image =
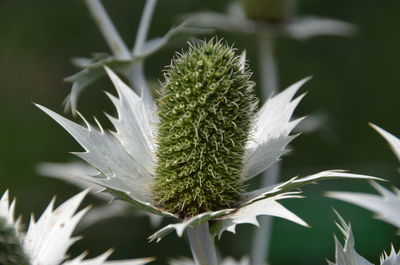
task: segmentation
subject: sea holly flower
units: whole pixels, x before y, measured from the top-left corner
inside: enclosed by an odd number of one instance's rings
[[[335,263],[328,261],[328,265],[374,265],[371,263],[356,252],[355,247],[355,241],[350,224],[345,222],[345,220],[336,212],[339,222],[337,225],[344,237],[344,244],[343,246],[335,236],[335,247],[336,251],[335,256]],[[392,245],[391,250],[389,255],[384,251],[380,259],[380,265],[396,265],[400,264],[400,252],[396,252]]]
[[[71,198],[54,210],[54,198],[50,203],[42,215],[37,221],[32,217],[26,233],[22,232],[21,225],[21,218],[15,219],[15,199],[10,203],[8,192],[7,190],[0,199],[0,264],[11,265],[89,265],[103,265],[112,264],[139,265],[146,264],[153,260],[152,258],[106,262],[107,258],[111,255],[112,251],[110,250],[95,258],[83,260],[87,253],[85,253],[71,260],[66,260],[68,257],[66,253],[69,247],[80,238],[71,236],[76,226],[89,209],[88,207],[75,213],[86,194],[89,190],[85,190]]]
[[[400,190],[393,186],[393,192],[374,182],[371,182],[371,186],[377,190],[380,195],[368,194],[369,193],[346,192],[328,192],[326,196],[354,204],[374,212],[379,219],[391,224],[400,229]],[[375,125],[371,124],[372,127],[380,134],[384,137],[399,160],[400,160],[400,139],[390,133]]]
[[[81,126],[42,106],[37,106],[64,127],[81,145],[86,152],[76,154],[95,168],[99,173],[94,176],[81,176],[87,180],[101,186],[118,197],[154,214],[175,218],[183,223],[168,225],[150,237],[158,240],[174,230],[180,237],[187,228],[192,228],[213,220],[212,233],[219,236],[225,230],[233,232],[237,224],[244,223],[257,224],[257,216],[264,215],[278,216],[303,225],[307,224],[276,201],[283,199],[299,197],[298,187],[325,179],[340,178],[377,179],[369,176],[352,174],[341,171],[326,171],[302,178],[293,178],[283,183],[250,192],[244,192],[245,182],[256,176],[280,159],[287,151],[286,146],[296,137],[289,134],[302,119],[291,120],[292,114],[303,96],[294,97],[298,90],[308,79],[301,80],[282,92],[272,97],[257,111],[253,87],[244,54],[236,56],[236,51],[220,41],[212,41],[191,45],[187,52],[177,55],[165,73],[165,81],[162,86],[161,97],[157,105],[144,100],[133,91],[110,69],[106,70],[117,91],[118,96],[107,93],[116,108],[118,117],[107,115],[116,130],[108,133],[96,119],[97,128],[92,125],[80,114],[85,124]]]

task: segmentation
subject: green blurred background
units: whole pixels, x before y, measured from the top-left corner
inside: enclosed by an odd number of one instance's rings
[[[335,18],[354,23],[360,28],[354,38],[322,37],[303,42],[279,38],[278,47],[279,70],[282,88],[306,76],[313,75],[314,79],[303,88],[308,94],[296,111],[299,116],[314,112],[326,114],[326,123],[320,130],[302,135],[292,143],[293,152],[283,159],[283,180],[296,175],[304,175],[325,169],[345,169],[386,178],[396,186],[400,186],[400,176],[397,170],[399,163],[382,138],[367,125],[372,122],[399,136],[400,128],[398,114],[400,55],[400,16],[400,2],[396,0],[344,1],[303,0],[299,2],[299,14],[311,14]],[[82,0],[57,1],[43,0],[0,0],[0,193],[9,188],[18,199],[17,213],[22,213],[26,222],[30,212],[41,213],[53,195],[57,194],[59,202],[76,193],[78,189],[62,182],[38,176],[35,172],[35,166],[42,161],[61,162],[75,159],[67,152],[82,150],[66,132],[32,105],[37,102],[62,113],[61,103],[69,91],[70,85],[61,80],[77,71],[70,64],[71,57],[79,56],[88,57],[94,52],[109,52],[107,47],[92,20]],[[304,188],[307,198],[300,200],[288,200],[283,203],[308,222],[313,228],[307,229],[286,221],[274,219],[271,264],[326,264],[325,258],[333,259],[334,253],[333,233],[340,234],[334,225],[332,207],[336,208],[353,226],[358,251],[372,262],[377,262],[382,250],[389,250],[391,241],[399,249],[400,241],[393,227],[371,218],[371,212],[323,197],[323,191],[334,190],[373,191],[367,183],[358,181],[332,181]],[[90,249],[90,256],[96,255],[111,247],[116,248],[113,258],[127,258],[153,256],[160,258],[155,264],[166,264],[166,259],[179,256],[190,256],[190,250],[183,240],[178,240],[176,235],[170,235],[159,243],[147,243],[146,237],[156,230],[150,226],[146,217],[125,217],[99,223],[81,232],[86,238],[73,246],[70,253],[76,254],[85,249]],[[230,1],[224,0],[159,0],[149,37],[161,36],[178,22],[177,17],[188,12],[209,10],[223,11]],[[145,0],[105,0],[105,5],[127,43],[132,43]],[[113,91],[110,83],[104,78],[84,93],[80,101],[80,110],[88,117],[93,114],[100,116],[102,111],[113,109],[101,90]],[[223,254],[240,257],[248,253],[254,227],[242,225],[234,236],[226,232],[218,243]],[[182,44],[155,54],[146,63],[146,75],[156,82],[161,78],[160,72],[176,51],[186,46]],[[235,43],[239,49],[247,49],[251,66],[257,73],[257,64],[254,39],[217,32],[218,36]],[[89,197],[86,203],[99,204],[95,199]]]

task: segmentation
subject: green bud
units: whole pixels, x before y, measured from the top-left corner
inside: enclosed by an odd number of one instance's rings
[[[160,120],[158,135],[157,164],[155,175],[154,196],[159,206],[182,217],[192,216],[207,211],[213,211],[236,206],[239,201],[243,186],[240,179],[246,143],[249,137],[249,131],[255,110],[256,102],[254,91],[254,83],[250,81],[251,73],[246,68],[240,56],[236,55],[235,50],[220,41],[211,40],[200,44],[193,44],[186,53],[178,55],[172,62],[164,74],[165,82],[162,86],[161,95],[158,105],[158,112]]]
[[[294,0],[241,0],[246,12],[248,18],[259,21],[270,23],[279,23],[283,22],[287,20],[292,10]]]
[[[0,264],[9,265],[29,265],[30,263],[27,258],[22,248],[20,240],[16,234],[16,232],[14,228],[7,225],[6,219],[0,217]]]

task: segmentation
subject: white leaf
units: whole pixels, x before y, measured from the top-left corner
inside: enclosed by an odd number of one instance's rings
[[[108,193],[104,192],[104,188],[84,180],[99,173],[99,172],[89,165],[83,162],[75,161],[76,162],[62,163],[40,163],[37,168],[38,174],[49,177],[52,177],[66,181],[71,184],[84,189],[91,187],[90,193],[94,196],[107,202],[107,205],[94,207],[88,212],[80,223],[80,227],[86,227],[103,220],[120,216],[127,216],[141,214],[148,216],[153,227],[157,227],[161,223],[162,217],[158,215],[151,214],[145,211],[138,211],[137,209],[133,209],[132,205],[125,202],[116,200],[111,203],[108,203],[115,197]],[[94,185],[95,189],[92,189]]]
[[[399,160],[400,162],[400,139],[396,137],[390,133],[377,126],[373,124],[370,124],[376,131],[382,135],[389,144],[391,148]]]
[[[234,233],[237,225],[242,224],[252,224],[258,226],[257,216],[265,215],[279,217],[296,223],[308,227],[307,223],[277,202],[278,200],[290,198],[300,198],[296,193],[283,193],[272,197],[262,199],[245,205],[240,207],[235,211],[230,214],[223,216],[217,220],[215,224],[213,224],[211,228],[212,232],[215,236],[221,237],[221,235],[224,231],[228,231]]]
[[[107,94],[117,109],[118,114],[118,118],[111,117],[110,115],[107,115],[114,126],[116,130],[115,136],[122,144],[127,152],[144,168],[151,173],[154,167],[154,158],[153,154],[155,150],[155,133],[158,122],[155,105],[143,100],[143,98],[139,96],[131,89],[112,71],[108,67],[104,67],[107,73],[114,85],[118,93],[118,98],[108,93]]]
[[[391,248],[391,252],[388,256],[386,252],[384,252],[380,259],[381,265],[400,265],[400,251],[396,253],[395,249],[394,248],[392,244]]]
[[[301,178],[295,177],[285,182],[266,187],[256,190],[250,192],[246,194],[246,200],[249,202],[255,201],[266,197],[270,197],[284,192],[292,191],[301,187],[305,185],[317,183],[319,181],[325,180],[342,179],[352,179],[375,180],[383,180],[372,176],[348,173],[342,170],[327,170],[329,171],[324,171],[311,175]]]
[[[305,78],[291,86],[282,92],[274,96],[267,100],[257,114],[253,130],[251,134],[251,140],[247,143],[244,163],[243,176],[244,179],[249,179],[261,173],[274,163],[278,161],[281,155],[287,152],[286,147],[289,142],[295,138],[289,135],[294,128],[302,119],[291,121],[292,114],[303,96],[298,97],[294,100],[293,98],[296,93],[304,83],[311,78]]]
[[[342,246],[335,236],[335,247],[336,251],[335,258],[335,263],[328,262],[329,264],[336,265],[374,265],[368,261],[357,253],[354,247],[355,243],[350,224],[346,224],[342,217],[337,213],[338,218],[340,222],[337,226],[342,233],[344,237],[344,246]]]
[[[36,223],[32,216],[27,233],[23,240],[23,246],[33,265],[56,265],[61,263],[66,258],[65,254],[68,249],[78,238],[71,238],[72,233],[78,223],[84,214],[87,212],[88,208],[82,210],[75,214],[76,211],[88,191],[87,189],[71,198],[65,202],[55,210],[53,212],[54,198]]]
[[[378,218],[391,224],[395,226],[400,229],[400,191],[394,187],[394,193],[388,190],[374,182],[371,182],[371,185],[379,192],[381,196],[370,194],[365,193],[347,192],[328,192],[326,196],[351,203],[367,209],[374,212]]]
[[[109,194],[97,192],[104,189],[95,184],[94,184],[84,180],[94,176],[99,175],[100,172],[91,166],[84,162],[78,161],[73,162],[59,163],[44,162],[39,164],[36,168],[36,172],[40,175],[47,177],[55,178],[69,183],[82,189],[95,188],[90,190],[91,194],[101,199],[107,200],[111,200],[113,198]]]
[[[237,261],[231,257],[228,257],[224,259],[218,264],[223,265],[250,265],[250,262],[248,258],[247,257],[243,257],[240,261]],[[188,258],[181,258],[179,259],[174,259],[169,262],[169,265],[195,265],[194,261]]]
[[[134,200],[141,202],[152,203],[150,187],[153,180],[152,175],[148,172],[135,160],[127,153],[119,141],[113,136],[103,130],[99,124],[99,129],[95,128],[91,125],[81,116],[85,123],[86,127],[81,126],[40,105],[36,105],[42,110],[67,130],[80,144],[84,148],[86,152],[75,154],[90,164],[103,174],[95,177],[88,177],[87,180],[102,186],[125,193]]]
[[[14,228],[18,236],[20,236],[21,225],[20,224],[20,219],[15,220],[15,206],[16,202],[15,199],[10,203],[9,193],[7,189],[0,199],[0,218],[2,218],[6,221],[8,226],[10,226]]]
[[[85,190],[74,196],[63,203],[57,209],[53,210],[54,206],[54,198],[49,204],[46,209],[37,221],[32,217],[26,234],[17,233],[21,240],[24,251],[28,258],[31,265],[60,265],[67,257],[66,253],[68,249],[73,243],[79,239],[78,237],[72,238],[71,236],[78,223],[89,209],[88,207],[76,213],[79,206],[89,190]],[[86,252],[71,261],[64,261],[61,265],[139,265],[146,264],[154,259],[151,258],[137,259],[118,261],[104,262],[113,251],[108,251],[94,259],[82,260],[86,256]],[[3,218],[19,232],[19,220],[14,221],[15,199],[10,206],[7,191],[2,197],[0,201],[0,218]]]
[[[324,36],[328,35],[335,36],[340,36],[349,37],[354,35],[356,31],[356,26],[350,23],[337,20],[312,16],[305,17],[299,17],[294,19],[286,25],[285,30],[289,36],[301,40],[303,40],[318,36]]]
[[[188,228],[192,228],[200,225],[214,218],[219,217],[232,211],[234,210],[232,209],[225,209],[220,211],[212,212],[205,212],[183,221],[182,223],[174,224],[170,224],[159,230],[153,234],[149,237],[149,240],[152,241],[156,240],[156,242],[158,242],[167,235],[175,230],[178,236],[181,237],[186,229]]]
[[[95,258],[91,259],[83,260],[83,259],[86,255],[86,253],[83,254],[70,261],[65,262],[61,265],[143,265],[148,263],[154,260],[153,258],[134,259],[130,260],[124,260],[108,261],[106,262],[107,258],[111,255],[112,251],[110,250]]]

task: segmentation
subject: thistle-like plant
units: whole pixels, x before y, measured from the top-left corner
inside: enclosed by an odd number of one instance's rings
[[[53,211],[55,200],[52,200],[40,218],[36,222],[33,215],[29,224],[28,230],[24,233],[21,227],[21,218],[15,219],[15,199],[10,203],[8,192],[7,190],[0,199],[0,264],[9,265],[104,265],[123,265],[139,265],[146,264],[153,260],[151,258],[131,260],[115,261],[106,262],[107,258],[111,255],[112,251],[108,251],[98,257],[84,260],[87,252],[71,260],[67,260],[66,252],[71,245],[80,238],[71,236],[76,226],[89,209],[89,207],[75,213],[88,190],[86,190],[69,199]]]
[[[98,170],[97,176],[81,176],[87,180],[101,186],[118,197],[154,214],[175,218],[183,223],[167,225],[149,238],[158,240],[174,230],[179,236],[188,231],[192,249],[197,264],[216,264],[216,255],[209,234],[208,221],[213,220],[211,234],[220,236],[224,230],[234,232],[237,224],[244,223],[257,224],[257,216],[264,215],[278,216],[306,226],[305,222],[277,202],[282,199],[299,197],[298,187],[324,179],[341,178],[376,179],[369,176],[346,173],[342,171],[325,171],[302,178],[295,177],[286,182],[250,192],[243,191],[245,182],[261,173],[287,152],[286,146],[295,136],[288,135],[302,119],[291,120],[292,113],[303,96],[293,99],[297,91],[308,79],[301,80],[284,91],[271,98],[254,114],[255,99],[250,74],[247,69],[245,55],[237,55],[235,50],[220,41],[214,40],[191,46],[188,51],[177,57],[166,71],[161,98],[157,106],[139,96],[134,92],[108,68],[105,68],[118,93],[118,97],[107,93],[117,110],[118,118],[107,115],[115,128],[114,132],[105,131],[96,119],[97,129],[81,116],[86,126],[79,125],[42,106],[38,106],[68,131],[86,151],[76,154]]]

